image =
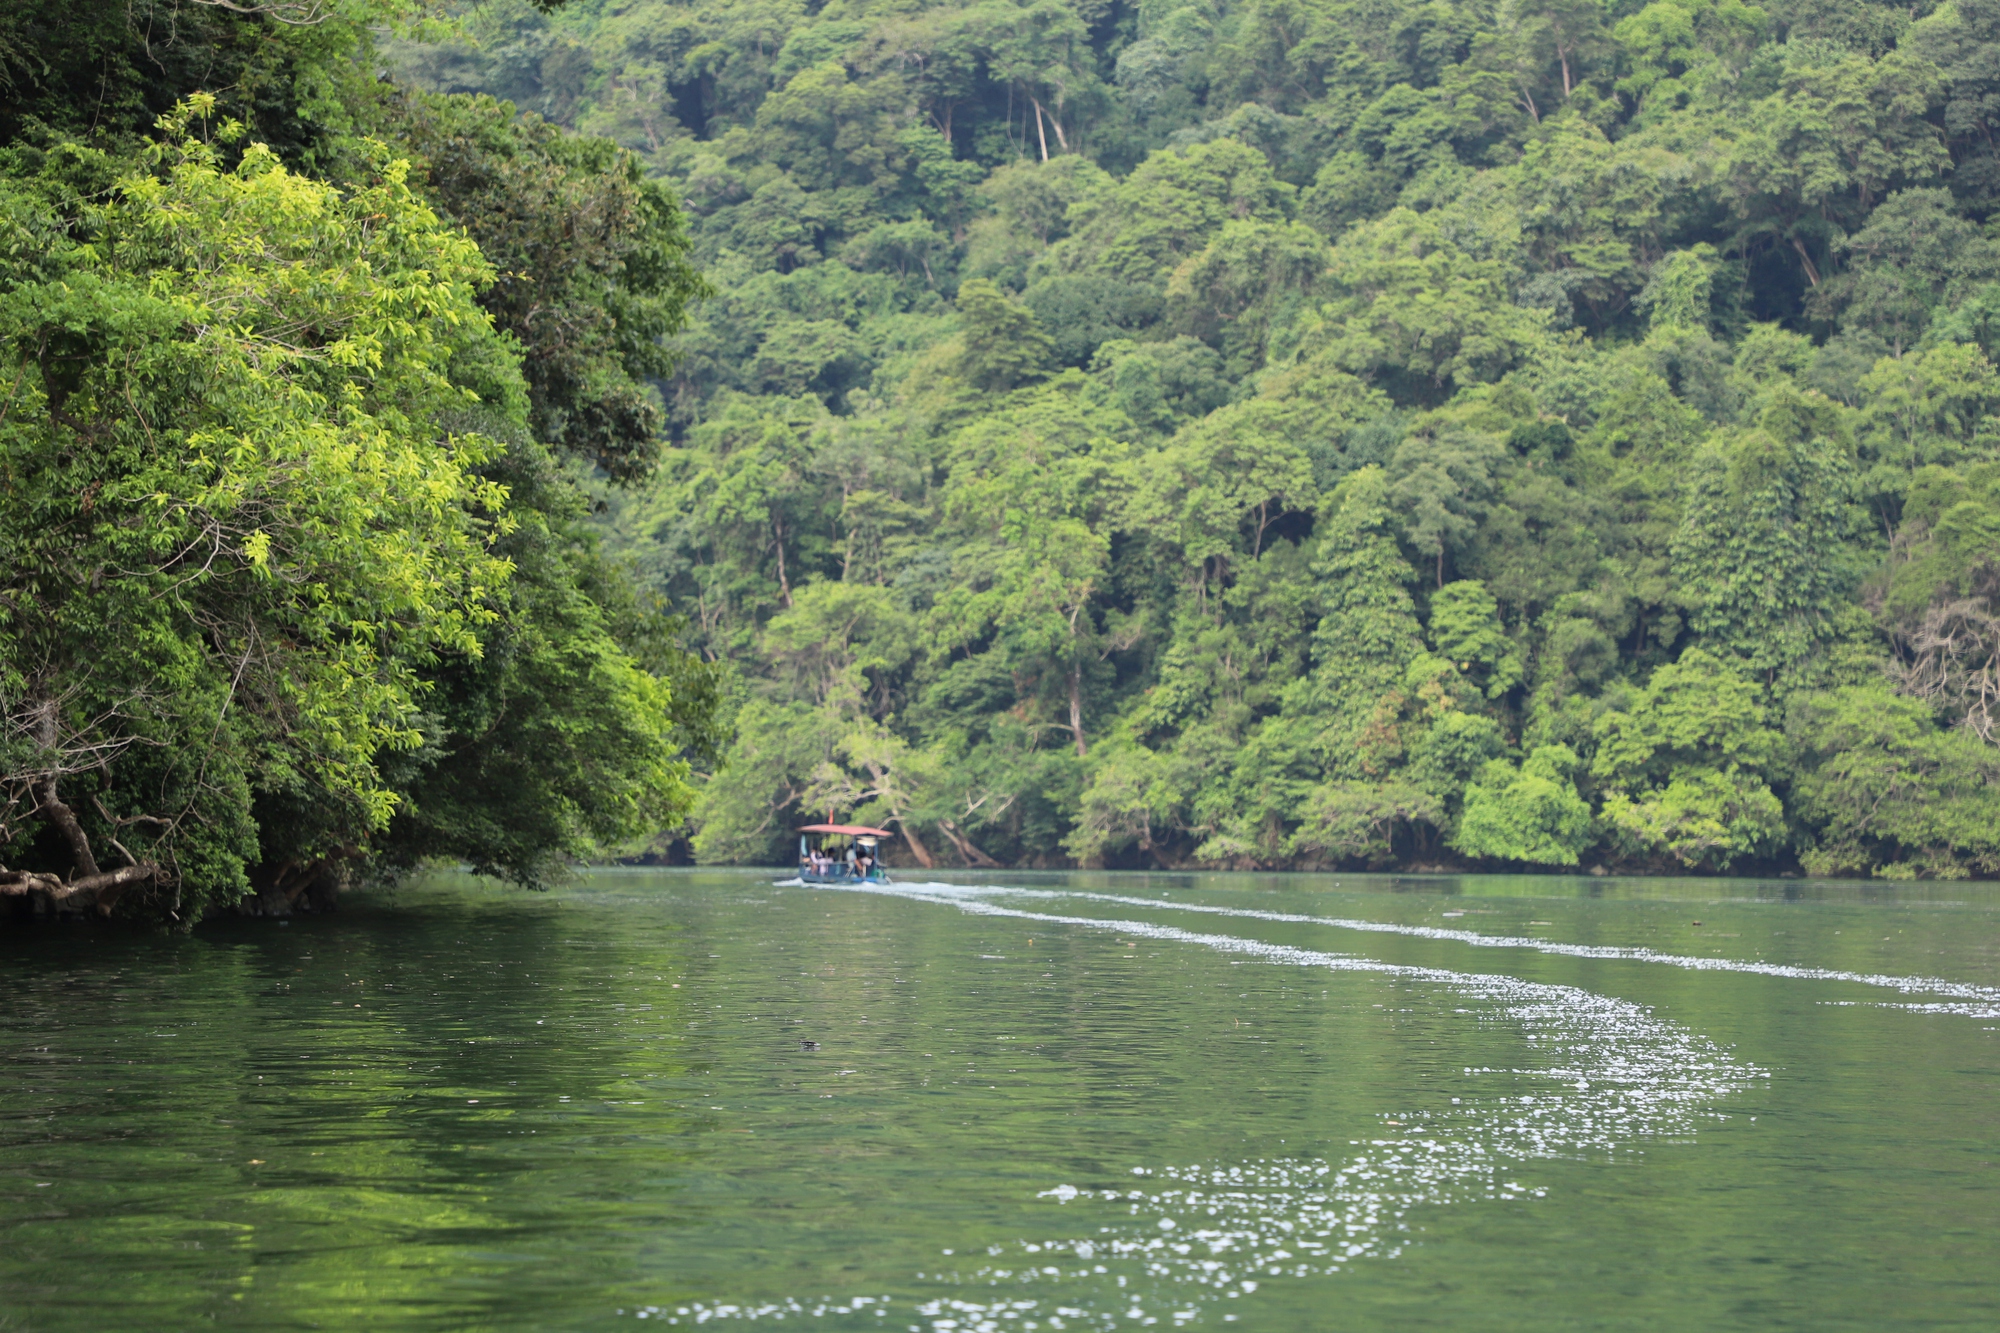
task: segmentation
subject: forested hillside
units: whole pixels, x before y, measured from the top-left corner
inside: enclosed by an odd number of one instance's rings
[[[2000,691],[1999,210],[2000,4],[1248,5],[830,5],[500,0],[448,13],[415,0],[25,0],[0,27],[0,895],[180,922],[250,896],[282,907],[349,875],[451,858],[537,884],[566,860],[682,825],[707,861],[782,858],[797,818],[831,813],[899,826],[914,860],[940,864],[1561,866],[1955,876],[2000,871],[1994,696]]]
[[[680,193],[714,297],[698,309],[665,392],[671,448],[654,483],[610,495],[616,541],[694,621],[701,649],[739,671],[735,747],[696,811],[698,853],[713,862],[778,858],[795,817],[839,813],[900,826],[919,859],[975,865],[1571,865],[1955,876],[2000,870],[1994,556],[2000,537],[1994,338],[2000,317],[1999,3],[1909,9],[1854,0],[1287,4],[579,2],[552,14],[504,0],[472,10],[467,38],[392,51],[396,73],[437,90],[481,90],[631,149]]]
[[[2000,763],[1991,710],[2000,679],[2000,492],[1994,339],[2000,338],[2000,4],[1702,0],[1304,0],[986,3],[579,0],[554,13],[504,0],[471,10],[466,37],[393,49],[397,76],[439,90],[479,90],[627,147],[680,194],[714,298],[698,308],[665,391],[670,447],[652,484],[610,496],[617,543],[694,622],[702,651],[738,671],[734,749],[696,809],[696,850],[709,861],[778,858],[796,817],[834,812],[899,825],[916,859],[942,864],[1299,866],[1455,863],[1956,876],[2000,871]]]

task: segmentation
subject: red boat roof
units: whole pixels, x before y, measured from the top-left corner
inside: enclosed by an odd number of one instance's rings
[[[897,837],[892,831],[872,827],[835,824],[815,824],[800,827],[798,831],[802,833],[820,833],[859,836]]]

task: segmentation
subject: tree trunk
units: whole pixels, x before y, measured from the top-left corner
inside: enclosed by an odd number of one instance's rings
[[[941,820],[940,825],[941,830],[967,864],[987,868],[1000,868],[1000,863],[977,846],[949,820]]]
[[[87,837],[71,808],[58,798],[54,778],[43,781],[39,797],[40,812],[52,819],[69,844],[74,863],[72,877],[86,879],[97,876],[100,871]]]
[[[1046,114],[1049,125],[1054,128],[1060,149],[1066,152],[1068,147],[1066,137],[1059,120],[1052,112],[1045,112],[1038,100],[1031,97],[1037,114],[1038,135],[1041,135],[1041,117]],[[1043,160],[1047,160],[1046,138],[1043,134],[1041,141]]]
[[[1069,677],[1069,704],[1070,724],[1077,754],[1081,758],[1086,756],[1086,744],[1082,721],[1081,678],[1081,660],[1073,664]]]
[[[1820,281],[1818,272],[1806,247],[1798,237],[1791,237],[1791,243],[1800,258],[1810,286],[1816,289]]]
[[[28,871],[0,871],[0,896],[18,896],[38,892],[47,894],[58,906],[85,895],[92,897],[99,912],[107,916],[124,887],[156,878],[160,872],[157,864],[148,861],[108,872],[98,872],[74,878],[66,882],[52,875]]]
[[[904,838],[921,866],[927,870],[934,868],[933,859],[917,835],[911,823],[899,817],[898,822]]]
[[[69,844],[74,864],[71,878],[97,876],[99,869],[88,839],[70,807],[59,798],[55,774],[51,772],[37,786],[38,813],[46,814],[55,824]],[[35,711],[35,737],[45,754],[45,762],[56,768],[60,740],[58,706],[54,699],[44,698],[38,702]]]
[[[784,528],[783,519],[774,519],[774,531],[776,542],[777,573],[781,591],[781,598],[785,607],[789,610],[793,604],[785,567],[784,540]]]

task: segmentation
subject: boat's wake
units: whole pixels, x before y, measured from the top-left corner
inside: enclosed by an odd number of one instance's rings
[[[874,1298],[861,1305],[790,1301],[759,1306],[692,1303],[638,1312],[674,1323],[825,1314],[916,1317],[937,1333],[979,1333],[983,1330],[1183,1324],[1217,1309],[1230,1321],[1239,1301],[1270,1279],[1330,1274],[1360,1259],[1393,1256],[1407,1243],[1416,1210],[1473,1199],[1505,1200],[1542,1192],[1511,1177],[1537,1158],[1613,1155],[1662,1136],[1689,1135],[1704,1112],[1764,1075],[1707,1039],[1626,1000],[1511,977],[1403,965],[1138,920],[1035,911],[991,898],[1076,896],[1178,911],[1186,906],[1146,900],[925,884],[839,886],[839,891],[885,894],[967,912],[1205,948],[1279,966],[1380,974],[1442,993],[1476,1022],[1508,1025],[1556,1061],[1551,1068],[1466,1070],[1493,1079],[1493,1092],[1400,1116],[1339,1161],[1310,1158],[1134,1167],[1131,1182],[1112,1188],[1055,1182],[1039,1196],[1087,1214],[1064,1233],[992,1244],[977,1257],[944,1255],[919,1278],[957,1291],[928,1300]]]
[[[1450,928],[1278,912],[1075,890],[1046,890],[1004,886],[971,886],[940,884],[888,886],[897,890],[920,890],[932,896],[1055,901],[1082,901],[1284,924],[1301,924],[1374,934],[1386,934],[1464,944],[1474,947],[1531,951],[1555,956],[1648,963],[1695,971],[1736,973],[1792,980],[1843,982],[1892,990],[1905,995],[1934,995],[1959,1003],[1897,1006],[1918,1010],[1987,1018],[2000,1017],[2000,988],[1931,977],[1861,972],[1730,958],[1674,954],[1638,946],[1583,945],[1526,936],[1500,936]]]

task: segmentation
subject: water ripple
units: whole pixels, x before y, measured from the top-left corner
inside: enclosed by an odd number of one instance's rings
[[[1466,1069],[1506,1087],[1441,1110],[1398,1113],[1421,1128],[1349,1144],[1356,1150],[1337,1162],[1316,1158],[1137,1166],[1131,1188],[1105,1189],[1054,1183],[1037,1196],[1097,1214],[1091,1231],[990,1244],[980,1264],[918,1274],[921,1279],[983,1292],[925,1300],[878,1298],[861,1305],[790,1301],[760,1305],[691,1303],[634,1312],[674,1323],[863,1313],[921,1333],[1186,1325],[1214,1312],[1226,1323],[1237,1317],[1228,1303],[1252,1296],[1264,1280],[1332,1275],[1358,1260],[1394,1258],[1408,1242],[1415,1210],[1466,1201],[1539,1197],[1543,1191],[1511,1178],[1522,1164],[1551,1157],[1612,1156],[1655,1138],[1688,1135],[1715,1104],[1768,1075],[1698,1034],[1653,1016],[1646,1006],[1572,987],[1405,965],[1139,921],[1038,912],[987,901],[998,894],[1083,898],[1153,908],[1191,909],[1144,899],[938,885],[864,885],[837,890],[885,894],[962,911],[1194,945],[1282,966],[1383,974],[1447,989],[1479,1022],[1511,1024],[1555,1063],[1538,1069]],[[1344,924],[1272,913],[1227,912],[1262,919]]]
[[[1074,890],[1043,890],[998,886],[923,885],[926,891],[985,896],[1080,900],[1289,924],[1302,924],[1452,942],[1487,948],[1522,949],[1559,956],[1652,963],[1697,971],[1741,973],[1787,979],[1847,982],[1894,990],[1906,994],[1932,994],[1975,1003],[1969,1006],[1921,1006],[1928,1012],[1960,1013],[1978,1017],[2000,1016],[2000,988],[1929,977],[1882,974],[1724,958],[1669,954],[1644,947],[1582,945],[1522,936],[1496,936],[1455,929],[1195,904]]]

